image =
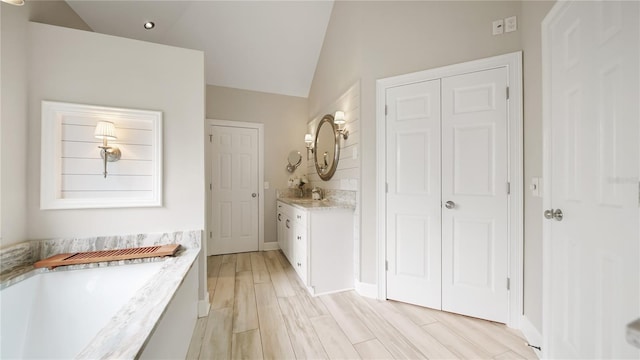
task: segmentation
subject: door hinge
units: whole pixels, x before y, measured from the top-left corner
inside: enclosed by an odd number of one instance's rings
[[[210,235],[209,233],[210,238],[212,238],[212,231],[210,231]]]
[[[385,260],[385,270],[388,271],[388,262],[389,261]]]
[[[510,182],[507,182],[507,194],[509,195],[511,190],[510,187]]]
[[[389,191],[388,183],[385,183],[385,193],[388,193]]]
[[[385,113],[385,116],[388,115],[388,108],[386,104],[385,106],[385,111],[384,109]]]
[[[212,142],[212,136],[214,135],[210,134],[209,137],[210,142]]]
[[[506,99],[509,100],[510,96],[509,86],[508,88],[507,86],[506,91]]]
[[[506,285],[507,290],[510,290],[510,278],[507,278]]]
[[[210,187],[209,185],[210,190],[212,190],[212,183],[210,183]]]

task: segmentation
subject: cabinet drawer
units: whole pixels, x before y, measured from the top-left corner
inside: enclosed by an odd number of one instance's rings
[[[292,208],[292,213],[290,217],[294,221],[298,224],[295,224],[306,228],[307,218],[307,214],[309,213],[305,210],[302,210],[294,208]]]
[[[280,201],[277,201],[277,212],[283,214],[287,217],[291,219],[294,219],[294,213],[295,209],[291,206]]]

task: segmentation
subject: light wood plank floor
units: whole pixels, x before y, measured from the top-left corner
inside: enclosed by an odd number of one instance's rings
[[[526,346],[524,338],[519,332],[496,323],[392,301],[380,301],[362,297],[353,291],[315,297],[310,296],[303,286],[289,263],[280,251],[270,251],[208,257],[208,283],[211,307],[208,317],[198,319],[187,355],[188,359],[426,359],[537,359],[533,351]]]

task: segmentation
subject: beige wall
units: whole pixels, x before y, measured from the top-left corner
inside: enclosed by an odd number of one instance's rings
[[[29,30],[30,35],[28,65],[28,154],[27,163],[28,187],[27,238],[32,239],[59,237],[86,237],[103,235],[204,229],[204,136],[202,123],[204,118],[204,56],[201,52],[66,28],[35,23],[30,23]],[[135,208],[60,210],[40,210],[39,202],[40,186],[40,129],[42,100],[163,111],[163,206],[154,208]]]
[[[516,51],[523,50],[524,62],[525,224],[525,265],[524,302],[525,314],[539,331],[542,327],[541,303],[542,271],[541,199],[532,197],[528,187],[531,177],[542,176],[542,158],[540,22],[553,4],[545,1],[449,2],[428,1],[422,2],[362,2],[336,1],[309,96],[309,117],[315,116],[320,109],[329,104],[354,82],[361,81],[361,132],[362,190],[361,239],[361,282],[376,283],[375,182],[376,167],[375,150],[375,80],[383,78]],[[491,36],[491,22],[507,16],[518,15],[519,29],[515,32],[498,36]]]
[[[270,188],[264,191],[264,217],[265,221],[264,242],[276,242],[276,189],[287,188],[287,180],[293,175],[286,171],[288,153],[292,150],[299,151],[306,160],[306,150],[304,140],[308,115],[308,104],[307,99],[303,98],[222,87],[209,85],[206,89],[206,119],[226,120],[259,123],[264,124],[264,136],[265,140],[264,149],[264,180],[270,183]],[[295,174],[304,174],[305,167],[303,163]]]
[[[64,1],[28,1],[21,8],[1,2],[1,28],[0,42],[2,57],[0,68],[1,88],[0,106],[1,126],[0,135],[1,178],[0,185],[0,246],[27,240],[27,125],[27,51],[27,28],[29,20],[45,23],[60,25],[83,30],[91,30]]]
[[[533,197],[531,191],[527,190],[532,177],[542,177],[542,90],[541,49],[541,22],[554,3],[553,1],[523,1],[522,6],[522,15],[519,20],[522,36],[524,87],[524,132],[525,136],[524,153],[525,158],[524,165],[525,190],[524,194],[525,216],[524,240],[525,244],[524,299],[524,312],[533,325],[541,332],[542,326],[542,198]]]
[[[520,14],[520,2],[359,2],[339,1],[335,4],[309,97],[310,116],[316,115],[318,110],[338,97],[351,84],[361,79],[361,188],[362,192],[361,237],[361,282],[376,283],[376,250],[375,215],[376,203],[375,180],[376,175],[375,112],[375,80],[382,78],[520,50],[519,32],[495,36],[491,36],[491,22],[496,19]]]

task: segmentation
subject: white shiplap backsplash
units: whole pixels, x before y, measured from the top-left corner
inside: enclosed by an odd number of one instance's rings
[[[360,203],[360,176],[361,172],[360,149],[360,83],[358,82],[353,85],[335,101],[322,109],[307,125],[307,132],[315,136],[317,125],[325,114],[334,115],[337,110],[344,110],[346,123],[343,127],[350,132],[347,141],[340,137],[340,155],[337,169],[333,177],[328,181],[321,180],[316,171],[313,161],[308,161],[306,171],[311,187],[317,186],[323,189],[355,191],[356,207],[354,215],[354,227],[353,231],[354,245],[354,274],[356,279],[360,279]]]
[[[112,196],[118,193],[118,197],[137,198],[148,198],[152,196],[153,185],[151,179],[153,173],[152,130],[149,123],[132,120],[123,120],[115,121],[117,140],[110,141],[108,145],[119,147],[122,153],[122,157],[118,162],[108,162],[108,175],[105,179],[103,175],[103,164],[98,147],[103,142],[93,136],[96,124],[95,119],[73,119],[65,118],[62,123],[61,180],[61,198],[97,197]]]

